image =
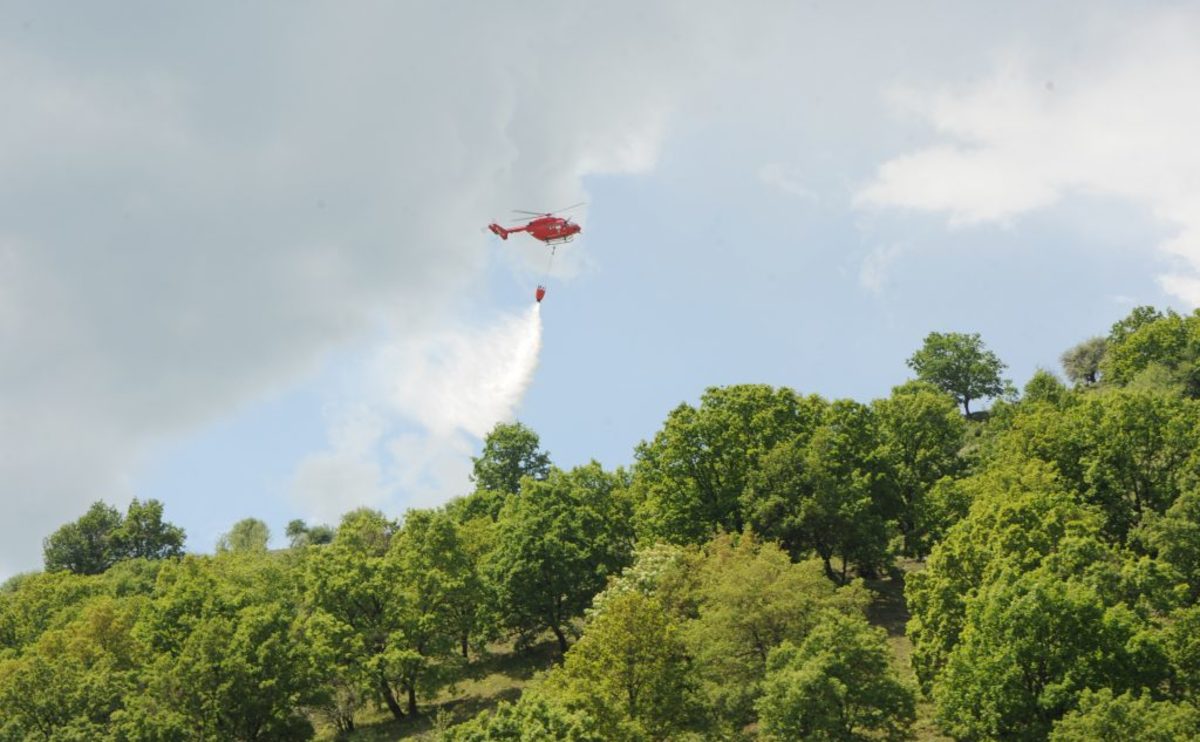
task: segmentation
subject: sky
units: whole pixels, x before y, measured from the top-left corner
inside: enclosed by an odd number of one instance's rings
[[[41,539],[101,498],[123,510],[131,498],[158,499],[200,553],[241,517],[265,519],[279,544],[289,519],[332,523],[355,506],[376,507],[395,517],[469,491],[471,458],[494,423],[518,418],[536,430],[557,465],[630,465],[637,442],[652,437],[670,410],[716,384],[767,383],[831,397],[878,398],[910,376],[904,362],[930,331],[979,332],[1018,385],[1142,303],[1188,311],[1200,304],[1200,108],[1200,9],[1194,4],[1113,2],[915,3],[716,2],[340,3],[70,4],[0,1],[0,577],[41,566]],[[482,228],[517,209],[546,210],[581,201],[582,236],[558,252],[548,275],[545,248],[520,234],[502,243]],[[541,311],[531,303],[537,282],[549,286]]]

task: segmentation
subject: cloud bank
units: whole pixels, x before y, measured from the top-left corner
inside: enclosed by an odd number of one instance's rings
[[[0,437],[3,516],[0,520],[0,575],[37,566],[41,538],[99,498],[121,502],[148,447],[229,415],[253,401],[303,382],[332,353],[390,328],[382,342],[404,364],[423,356],[399,353],[415,338],[432,339],[454,313],[449,297],[476,278],[486,261],[487,243],[476,230],[488,217],[523,208],[583,201],[582,177],[645,171],[653,166],[672,110],[695,90],[727,46],[718,18],[697,18],[686,3],[615,6],[566,3],[511,7],[368,3],[352,6],[202,4],[185,9],[133,4],[65,10],[18,2],[0,39],[0,170]],[[477,435],[498,410],[455,402],[448,422],[429,412],[428,384],[418,393],[395,386],[387,406],[365,397],[359,414],[334,414],[330,451],[307,460],[297,476],[298,493],[353,491],[362,503],[383,497],[397,482],[366,453],[380,443],[401,406],[429,433],[413,432],[409,448],[436,473],[461,460],[462,435]],[[463,350],[445,341],[437,353]],[[495,338],[467,334],[483,346]]]
[[[1005,54],[988,80],[934,91],[905,89],[894,94],[898,107],[930,123],[938,141],[885,162],[857,196],[859,206],[900,208],[945,214],[952,226],[1009,221],[1075,194],[1121,198],[1140,206],[1174,231],[1174,236],[1158,246],[1163,268],[1159,280],[1163,290],[1192,306],[1200,306],[1200,151],[1195,142],[1200,120],[1200,98],[1193,92],[1200,72],[1200,12],[1172,10],[1095,28],[1081,55],[1066,61],[1045,60],[1028,51]]]

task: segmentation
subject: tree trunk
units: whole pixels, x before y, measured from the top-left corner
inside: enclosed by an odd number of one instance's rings
[[[417,712],[417,701],[415,683],[411,683],[407,689],[408,695],[408,713],[415,716]]]
[[[383,695],[385,703],[395,719],[400,720],[405,719],[405,714],[397,700],[394,693],[386,679],[381,677],[379,682],[381,691]]]
[[[969,399],[965,398],[963,401],[965,417],[969,419],[971,415],[969,408]]]
[[[568,644],[565,635],[558,625],[556,623],[550,627],[557,638],[560,650],[560,655],[564,656],[568,648]]]
[[[824,568],[826,575],[830,580],[836,582],[837,580],[837,576],[831,565],[831,560],[829,556],[821,555],[822,557]]]
[[[469,660],[468,645],[468,635],[464,633],[461,638],[461,653],[464,660]]]

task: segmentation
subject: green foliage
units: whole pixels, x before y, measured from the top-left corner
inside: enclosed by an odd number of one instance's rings
[[[91,506],[86,514],[74,522],[63,526],[44,541],[44,560],[47,571],[67,570],[79,574],[100,574],[119,561],[138,558],[155,559],[182,556],[185,536],[184,530],[162,520],[163,508],[162,503],[152,499],[143,503],[135,498],[130,504],[124,517],[114,508],[98,501]]]
[[[130,633],[143,601],[100,597],[88,602],[76,619],[62,628],[46,631],[19,657],[0,661],[0,740],[43,738],[86,740],[105,738],[115,715],[137,688],[137,671],[144,650]]]
[[[394,523],[376,511],[359,509],[344,516],[333,543],[315,552],[305,561],[304,600],[309,608],[303,628],[307,641],[331,663],[326,668],[333,694],[345,704],[371,695],[383,702],[398,720],[406,715],[397,698],[393,672],[402,659],[392,637],[403,628],[402,608],[391,601],[395,561],[386,559],[396,528]],[[354,708],[339,708],[335,713],[352,717]]]
[[[484,711],[470,721],[451,728],[442,734],[442,742],[608,742],[609,738],[596,729],[596,723],[582,711],[569,709],[564,705],[541,694],[527,691],[516,704],[501,702],[493,712]]]
[[[218,602],[189,617],[190,630],[174,650],[159,654],[146,671],[146,691],[130,700],[119,727],[129,738],[154,739],[251,740],[258,739],[308,739],[314,731],[299,708],[316,700],[318,687],[305,645],[294,632],[294,608],[278,603],[251,604],[238,608]]]
[[[953,398],[932,386],[916,381],[894,388],[891,397],[873,402],[879,441],[877,455],[886,465],[896,495],[901,500],[895,523],[904,537],[904,550],[908,555],[924,556],[953,515],[954,506],[942,497],[931,497],[930,493],[936,484],[961,473],[964,463],[959,454],[964,442],[966,423],[957,412]]]
[[[637,592],[628,592],[610,599],[587,627],[582,637],[567,653],[563,667],[545,680],[543,688],[561,697],[568,706],[583,709],[608,740],[645,740],[671,738],[681,732],[702,727],[703,710],[698,701],[694,678],[678,628],[657,600]]]
[[[797,558],[814,550],[821,558],[829,578],[846,582],[850,563],[857,564],[862,572],[873,573],[886,563],[889,538],[889,522],[901,509],[892,473],[877,446],[878,433],[872,409],[846,399],[832,403],[808,438],[794,438],[776,446],[762,458],[759,469],[751,474],[742,500],[751,525],[766,536],[778,539]],[[830,561],[836,556],[841,558],[841,572],[835,572]]]
[[[1034,404],[1014,415],[997,435],[987,456],[994,461],[1037,459],[1053,464],[1062,476],[1062,482],[1082,500],[1099,507],[1106,516],[1105,530],[1111,538],[1123,542],[1148,513],[1163,513],[1200,474],[1200,403],[1137,390],[1087,395],[1060,408]]]
[[[1102,365],[1104,379],[1119,384],[1133,384],[1148,373],[1154,374],[1169,386],[1174,386],[1191,398],[1200,397],[1200,312],[1182,316],[1170,310],[1164,315],[1148,307],[1139,307],[1127,318],[1116,324],[1109,336],[1107,349]]]
[[[1134,694],[1131,690],[1115,697],[1111,689],[1104,688],[1097,691],[1085,690],[1080,697],[1079,707],[1067,714],[1053,726],[1049,739],[1053,742],[1094,742],[1098,740],[1136,740],[1140,742],[1176,742],[1200,739],[1200,712],[1193,705],[1152,700],[1149,693]]]
[[[963,628],[967,598],[1002,569],[1026,570],[1034,568],[1068,536],[1090,536],[1099,532],[1101,519],[1096,513],[1077,503],[1051,468],[1037,461],[997,467],[960,483],[972,503],[969,515],[950,529],[945,539],[933,547],[926,570],[909,575],[905,593],[912,616],[907,631],[914,644],[913,665],[919,679],[926,690],[944,665]]]
[[[1193,605],[1173,611],[1165,623],[1162,639],[1167,657],[1172,669],[1172,676],[1169,682],[1171,693],[1175,698],[1188,700],[1195,705],[1200,705],[1200,605]]]
[[[484,561],[484,574],[495,595],[497,610],[502,624],[527,639],[544,630],[552,630],[565,653],[571,620],[582,615],[592,597],[603,588],[607,574],[613,574],[629,563],[633,547],[628,508],[616,492],[621,480],[594,463],[565,472],[553,468],[545,481],[528,480],[519,498],[511,499],[501,512],[495,534],[495,548]]]
[[[104,593],[104,585],[97,580],[69,572],[48,572],[24,576],[11,591],[0,594],[0,656],[19,650],[36,641],[41,634],[50,629],[59,628],[73,620],[86,599]]]
[[[483,450],[480,457],[474,458],[473,477],[477,489],[510,495],[520,492],[521,479],[527,476],[537,480],[545,479],[550,471],[550,456],[539,448],[539,436],[520,422],[508,424],[500,423],[485,437]]]
[[[1063,353],[1060,360],[1068,379],[1075,384],[1096,384],[1099,379],[1101,365],[1107,346],[1107,340],[1103,337],[1094,337],[1080,343]]]
[[[89,509],[87,513],[74,522],[63,526],[44,541],[44,560],[47,571],[67,570],[79,574],[100,574],[117,560],[117,551],[113,542],[115,534],[121,524],[121,515],[116,509],[97,500]]]
[[[330,543],[334,538],[335,530],[326,525],[319,525],[309,526],[304,520],[294,519],[287,524],[285,533],[289,540],[290,547],[294,549],[312,545],[321,545]]]
[[[1150,515],[1137,534],[1137,540],[1142,543],[1149,552],[1156,554],[1161,561],[1175,569],[1186,583],[1190,600],[1194,601],[1200,598],[1200,489],[1193,489],[1181,495],[1163,515]]]
[[[659,540],[682,544],[702,543],[719,531],[741,532],[746,522],[740,498],[763,456],[778,445],[794,438],[806,438],[819,422],[827,403],[817,397],[802,398],[789,389],[756,384],[709,388],[702,396],[699,408],[684,404],[674,409],[652,441],[638,445],[633,475],[639,533],[651,540]]]
[[[825,578],[820,560],[792,563],[785,552],[773,544],[761,542],[748,533],[736,539],[722,534],[705,547],[702,559],[687,566],[698,574],[694,597],[695,614],[684,626],[684,639],[694,660],[702,686],[716,714],[735,729],[751,720],[754,700],[759,696],[770,650],[785,641],[802,642],[822,618],[824,608],[860,616],[870,597],[859,581],[839,588]]]
[[[464,660],[468,657],[469,644],[484,620],[489,597],[478,569],[479,554],[472,554],[470,542],[464,539],[464,527],[460,526],[446,513],[438,511],[411,511],[406,515],[404,526],[391,550],[396,562],[399,579],[410,589],[416,602],[430,607],[446,638],[457,642]]]
[[[972,400],[1000,396],[1006,388],[1001,375],[1006,366],[993,352],[986,350],[978,333],[969,334],[932,332],[925,339],[922,347],[908,359],[907,364],[917,375],[920,380],[928,382],[954,396],[958,403],[963,406],[964,414],[970,415],[969,405]]]
[[[45,540],[47,572],[16,576],[0,586],[0,740],[304,739],[313,735],[313,717],[349,733],[366,706],[387,707],[408,735],[411,716],[450,682],[476,696],[493,695],[487,644],[514,636],[521,647],[552,631],[565,655],[563,666],[533,680],[524,695],[441,735],[450,740],[851,739],[901,739],[912,732],[914,698],[888,663],[888,643],[904,658],[904,640],[867,627],[863,608],[894,617],[853,577],[905,568],[913,665],[945,732],[964,739],[1196,739],[1200,698],[1200,401],[1196,400],[1200,318],[1139,307],[1102,341],[1093,339],[1063,355],[1074,390],[1039,370],[1021,398],[996,401],[987,417],[963,418],[971,400],[997,393],[1002,365],[973,335],[933,335],[911,361],[922,377],[865,406],[755,384],[708,389],[697,406],[681,405],[638,453],[632,475],[591,464],[566,472],[552,468],[534,433],[518,424],[497,426],[475,463],[476,491],[441,510],[411,510],[400,525],[375,510],[349,512],[337,529],[289,522],[290,549],[269,552],[266,524],[247,518],[225,535],[217,557],[182,556],[183,531],[164,521],[161,503],[133,501],[124,515],[101,503]],[[953,390],[953,375],[995,378],[992,387]],[[891,564],[897,549],[928,562]]]
[[[230,552],[266,552],[271,535],[269,528],[263,521],[255,518],[246,518],[235,523],[230,531],[221,536],[216,545],[217,553]]]
[[[159,559],[182,556],[185,537],[183,529],[163,520],[163,506],[161,502],[152,499],[142,503],[135,498],[131,502],[127,510],[123,521],[114,534],[113,540],[119,559]]]
[[[1116,322],[1111,326],[1107,342],[1114,344],[1120,344],[1140,329],[1161,319],[1165,316],[1154,307],[1142,305],[1134,308],[1127,316]]]
[[[1057,377],[1048,371],[1038,368],[1023,390],[1023,400],[1030,402],[1042,402],[1057,405],[1061,404],[1068,394],[1068,390]]]
[[[691,601],[695,586],[691,579],[697,571],[692,569],[695,553],[673,544],[656,543],[641,546],[637,549],[632,563],[618,575],[610,577],[607,587],[593,598],[589,616],[593,618],[603,611],[608,602],[626,594],[635,592],[645,596],[656,596],[670,614],[677,617],[689,616],[693,613]]]
[[[1088,687],[1108,687],[1118,690],[1157,685],[1168,675],[1164,656],[1156,643],[1143,635],[1148,625],[1124,605],[1112,605],[1085,579],[1064,576],[1048,565],[1020,574],[1006,572],[968,600],[967,615],[961,642],[951,651],[946,670],[935,685],[934,694],[945,729],[956,737],[1044,739],[1054,721],[1076,705],[1081,692]]]
[[[915,717],[915,692],[903,684],[889,662],[890,653],[884,630],[870,627],[862,616],[826,612],[800,647],[787,641],[772,651],[768,659],[762,697],[756,703],[765,739],[778,740],[900,740],[909,738],[909,731]]]

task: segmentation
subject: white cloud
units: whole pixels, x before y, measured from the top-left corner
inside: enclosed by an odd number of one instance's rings
[[[903,246],[896,244],[875,247],[863,261],[860,269],[859,278],[860,285],[875,294],[881,294],[889,279],[891,267],[904,251]]]
[[[796,176],[794,171],[780,163],[773,162],[762,165],[758,171],[758,178],[763,184],[780,190],[790,195],[806,201],[815,201],[817,197],[816,193],[804,185]]]
[[[952,225],[1002,221],[1052,205],[1070,193],[1126,198],[1177,230],[1174,238],[1159,246],[1169,270],[1159,277],[1164,290],[1193,305],[1200,304],[1200,148],[1195,147],[1195,132],[1200,125],[1200,98],[1194,94],[1195,80],[1200,79],[1200,13],[1175,11],[1130,19],[1099,29],[1071,62],[1047,64],[1029,53],[1011,53],[987,81],[926,93],[904,91],[896,99],[929,122],[942,140],[884,163],[857,196],[859,206],[896,207],[945,213]]]
[[[221,7],[143,8],[137,23],[103,8],[74,8],[68,25],[43,5],[29,11],[35,33],[0,36],[0,170],[0,442],[4,508],[0,522],[0,574],[37,565],[40,539],[98,498],[123,499],[139,458],[155,442],[229,414],[243,404],[302,381],[329,352],[368,335],[383,316],[395,323],[394,344],[433,332],[451,315],[450,297],[485,265],[488,243],[477,230],[485,219],[513,208],[548,208],[584,199],[581,177],[594,173],[637,173],[653,167],[672,112],[721,64],[724,18],[693,15],[690,4],[603,6],[555,3],[542,7],[377,5],[238,9],[236,24]],[[301,467],[297,496],[312,502],[332,490],[353,491],[359,501],[376,501],[395,486],[396,472],[372,468],[364,447],[336,442]],[[455,405],[451,422],[440,421],[419,396],[392,390],[445,446],[462,458],[457,435],[478,434],[484,412]]]

